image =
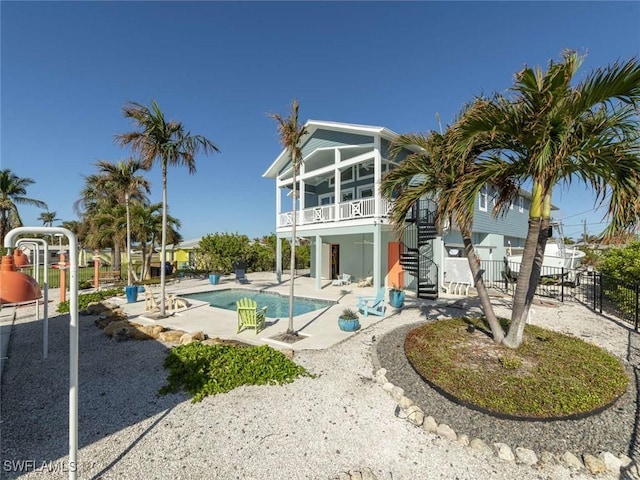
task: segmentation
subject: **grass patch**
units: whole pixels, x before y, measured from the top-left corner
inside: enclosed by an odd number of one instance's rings
[[[579,339],[531,325],[525,327],[523,343],[516,351],[494,343],[487,333],[481,319],[456,318],[431,323],[410,331],[405,340],[405,352],[411,364],[422,377],[461,402],[474,405],[492,413],[513,417],[547,419],[581,416],[608,406],[625,392],[629,379],[619,359],[600,348]],[[471,322],[476,328],[475,333],[467,333],[467,327]]]
[[[124,290],[121,288],[112,288],[114,289],[102,290],[85,294],[78,294],[78,310],[84,310],[91,302],[99,302],[103,300],[124,294]],[[70,307],[69,300],[65,300],[64,302],[59,303],[57,310],[58,313],[68,313]]]
[[[199,402],[206,396],[227,392],[242,385],[270,385],[290,383],[300,376],[314,377],[302,367],[290,360],[282,353],[267,345],[246,347],[239,347],[227,345],[206,345],[196,342],[172,348],[164,362],[164,367],[169,370],[168,383],[160,389],[159,394],[176,393],[182,389],[193,396],[192,402]]]

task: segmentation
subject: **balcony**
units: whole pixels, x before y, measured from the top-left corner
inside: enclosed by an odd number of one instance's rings
[[[342,202],[337,204],[324,205],[307,208],[297,212],[296,225],[306,225],[337,222],[375,217],[375,198],[365,198]],[[278,214],[277,228],[291,227],[292,223],[292,211]],[[379,216],[386,217],[393,203],[384,199],[380,199],[381,211]]]

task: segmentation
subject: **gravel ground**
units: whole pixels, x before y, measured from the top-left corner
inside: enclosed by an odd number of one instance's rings
[[[296,352],[295,360],[319,377],[304,378],[284,386],[245,387],[192,404],[184,393],[159,397],[155,394],[166,381],[166,373],[161,366],[167,347],[152,341],[113,342],[93,325],[94,317],[80,317],[79,478],[110,479],[331,479],[346,471],[370,467],[379,479],[542,479],[585,479],[593,477],[553,464],[531,467],[498,461],[495,456],[484,457],[463,446],[443,440],[393,415],[397,404],[374,380],[376,349],[382,361],[396,352],[399,332],[387,333],[439,312],[408,309],[399,315],[393,315],[329,350]],[[30,321],[27,309],[21,310],[13,329],[8,362],[3,374],[1,396],[2,433],[0,450],[2,457],[0,478],[67,478],[68,446],[68,315],[50,319],[50,357],[45,361],[40,360],[41,323]],[[443,422],[432,409],[447,402],[443,398],[425,410]],[[615,421],[632,421],[626,406]],[[19,461],[27,461],[26,468],[19,472]],[[622,428],[621,437],[629,432]],[[635,402],[633,394],[627,401]]]

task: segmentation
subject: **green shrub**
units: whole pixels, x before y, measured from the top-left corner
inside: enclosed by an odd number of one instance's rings
[[[124,294],[124,290],[121,288],[117,288],[113,289],[103,290],[85,294],[78,294],[78,309],[81,310],[85,309],[91,302],[98,302],[110,298]],[[58,304],[57,313],[68,313],[70,308],[69,300],[67,300]]]
[[[227,392],[242,385],[268,385],[289,383],[301,376],[314,377],[302,367],[290,360],[282,353],[266,345],[254,347],[239,347],[228,345],[204,345],[198,342],[194,342],[172,348],[165,359],[164,366],[169,371],[167,384],[160,389],[159,394],[177,393],[181,388],[193,396],[192,402],[199,402],[206,396]]]

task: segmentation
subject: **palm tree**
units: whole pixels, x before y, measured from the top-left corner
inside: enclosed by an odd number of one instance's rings
[[[22,178],[17,176],[8,169],[0,170],[0,243],[2,243],[6,234],[12,229],[23,225],[21,218],[18,211],[18,205],[28,205],[47,209],[46,203],[42,201],[26,197],[26,188],[35,182],[30,178]]]
[[[42,221],[43,226],[48,227],[52,227],[54,222],[61,220],[58,218],[56,218],[57,212],[54,211],[52,212],[47,211],[40,213],[38,219]]]
[[[218,148],[213,142],[201,135],[192,135],[186,132],[182,123],[174,121],[166,121],[163,113],[156,102],[152,99],[150,108],[134,102],[129,102],[123,108],[124,116],[132,119],[137,130],[124,134],[116,135],[116,140],[121,146],[130,145],[133,151],[137,153],[145,169],[150,169],[157,160],[161,164],[162,174],[162,211],[161,270],[161,303],[159,315],[165,317],[165,293],[166,289],[165,270],[167,235],[167,167],[183,165],[187,167],[189,174],[196,173],[195,156],[201,149],[204,154],[211,152],[219,152]]]
[[[137,201],[131,203],[132,221],[131,229],[133,238],[139,243],[142,255],[142,264],[140,274],[140,278],[144,279],[149,278],[152,255],[157,244],[162,235],[162,204],[158,203],[147,205]],[[182,238],[178,231],[181,225],[180,221],[170,215],[167,215],[167,241],[173,244],[181,243]]]
[[[293,324],[294,275],[295,261],[296,225],[297,191],[297,174],[300,162],[302,157],[300,141],[307,132],[307,127],[298,125],[298,120],[299,104],[297,99],[293,99],[291,107],[291,113],[287,118],[283,118],[280,114],[274,113],[268,115],[278,123],[278,133],[280,142],[291,158],[292,172],[292,199],[293,203],[292,214],[291,246],[290,279],[289,320],[286,335],[295,335]]]
[[[125,205],[126,227],[127,284],[131,286],[132,280],[131,251],[131,241],[130,198],[146,199],[145,192],[150,194],[150,183],[142,176],[136,173],[143,168],[141,163],[130,158],[127,162],[121,161],[114,164],[106,161],[98,161],[96,165],[99,171],[99,187],[112,190],[120,203],[123,201]]]
[[[475,145],[479,138],[490,143],[478,165],[483,175],[475,179],[467,179],[466,186],[500,175],[507,175],[519,184],[532,182],[532,195],[528,231],[514,299],[511,325],[503,344],[516,349],[522,342],[524,326],[540,275],[551,212],[552,189],[558,184],[583,183],[594,190],[597,203],[608,202],[609,234],[633,227],[640,209],[637,193],[640,187],[640,128],[639,120],[640,92],[640,66],[636,58],[596,70],[574,87],[571,83],[584,58],[573,52],[566,51],[560,63],[550,62],[547,71],[526,67],[516,75],[512,99],[498,94],[491,98],[478,98],[459,127],[461,138]],[[469,147],[461,140],[461,149]]]
[[[460,230],[468,260],[480,301],[495,342],[500,343],[505,335],[492,307],[488,291],[484,283],[472,242],[472,228],[475,200],[482,185],[478,184],[471,189],[459,189],[460,181],[466,177],[475,178],[479,173],[475,161],[477,152],[482,150],[481,145],[471,150],[465,155],[455,154],[456,128],[449,128],[443,135],[433,131],[426,135],[420,134],[411,134],[401,135],[393,141],[388,156],[393,159],[410,152],[401,164],[382,177],[381,192],[389,200],[394,199],[390,217],[396,232],[400,235],[405,225],[405,219],[411,208],[421,199],[427,197],[436,198],[435,224],[441,226],[445,222],[454,220]],[[505,197],[509,195],[509,191],[517,190],[507,178],[499,183]],[[496,206],[498,211],[504,210],[504,203]]]

